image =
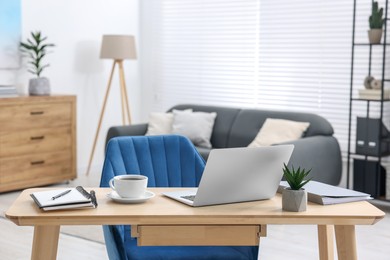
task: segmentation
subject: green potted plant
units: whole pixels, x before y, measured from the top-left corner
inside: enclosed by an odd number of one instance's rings
[[[370,30],[368,30],[369,43],[374,44],[379,44],[381,41],[382,34],[383,30],[382,30],[384,22],[383,15],[383,8],[379,8],[378,3],[377,1],[373,1],[372,4],[372,9],[371,14],[369,18],[369,24]]]
[[[50,65],[48,64],[43,64],[43,58],[46,56],[48,49],[55,46],[54,44],[46,43],[47,37],[43,37],[40,31],[35,32],[31,32],[31,39],[29,39],[25,42],[21,42],[20,45],[21,52],[26,55],[29,59],[29,67],[28,71],[37,77],[29,80],[29,95],[50,95],[50,83],[48,79],[44,77],[41,77],[42,71]]]
[[[282,209],[287,211],[291,211],[298,212],[306,210],[307,202],[307,192],[302,188],[312,179],[306,179],[309,174],[311,170],[306,170],[299,167],[296,171],[293,166],[290,170],[285,163],[284,165],[283,172],[285,179],[290,186],[282,190]]]

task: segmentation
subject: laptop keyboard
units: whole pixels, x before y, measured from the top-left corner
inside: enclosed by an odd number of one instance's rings
[[[195,195],[191,195],[187,196],[182,196],[180,197],[188,200],[193,201],[194,201],[195,197]]]

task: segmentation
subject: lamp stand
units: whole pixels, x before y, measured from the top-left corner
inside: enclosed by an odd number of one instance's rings
[[[123,65],[123,60],[119,60],[117,61],[119,68],[120,84],[121,88],[122,108],[122,115],[123,125],[125,125],[125,113],[126,115],[127,113],[128,120],[128,124],[131,124],[131,117],[129,105],[128,101],[127,88],[125,82],[124,72]],[[126,108],[126,114],[125,112],[125,107]]]
[[[128,124],[131,124],[131,118],[127,92],[125,81],[123,65],[123,60],[114,60],[113,63],[108,83],[104,100],[102,110],[101,112],[95,137],[86,173],[87,177],[89,175],[90,169],[92,162],[101,126],[102,121],[111,87],[112,80],[116,64],[118,64],[119,68],[119,74],[120,86],[121,98],[122,120],[123,125],[127,124],[126,123],[126,114],[127,116]]]

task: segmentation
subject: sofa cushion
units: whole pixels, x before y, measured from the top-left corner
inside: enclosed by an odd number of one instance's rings
[[[211,148],[210,138],[212,133],[213,128],[215,119],[217,114],[214,112],[210,113],[204,112],[199,111],[190,113],[176,110],[173,110],[173,116],[172,133],[183,135],[189,138],[195,145],[200,147]]]
[[[171,134],[172,132],[173,113],[164,113],[154,112],[149,114],[149,121],[148,128],[146,134],[147,135],[156,135]]]
[[[329,136],[333,135],[333,128],[327,120],[315,114],[292,112],[274,111],[266,110],[244,109],[239,112],[233,124],[231,129],[228,143],[228,147],[239,147],[248,146],[254,139],[267,118],[276,118],[310,123],[309,127],[305,133],[304,137],[319,135]]]
[[[307,129],[311,123],[292,121],[293,120],[279,119],[267,118],[264,123],[259,132],[255,138],[247,147],[254,147],[267,146],[295,140],[301,138],[303,134]]]
[[[234,108],[222,107],[202,105],[184,104],[175,106],[168,111],[172,111],[174,109],[180,110],[189,109],[193,109],[193,111],[216,112],[217,116],[215,120],[213,129],[212,134],[210,140],[213,148],[228,148],[228,142],[231,128],[233,124],[236,117],[241,110],[242,109]]]
[[[148,127],[147,131],[145,135],[161,135],[172,134],[173,114],[172,112],[166,113],[157,112],[153,112],[149,114],[149,120]],[[181,111],[185,112],[192,112],[192,109],[187,109]]]

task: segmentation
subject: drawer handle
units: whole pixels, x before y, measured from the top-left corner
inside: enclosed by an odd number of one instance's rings
[[[34,111],[30,112],[30,115],[40,115],[44,114],[44,111]]]
[[[30,163],[32,165],[36,165],[43,164],[46,162],[43,160],[39,160],[41,161],[34,161]]]
[[[31,139],[29,140],[43,140],[44,138],[44,136],[33,136],[29,138]]]

